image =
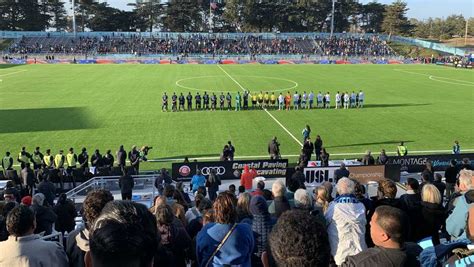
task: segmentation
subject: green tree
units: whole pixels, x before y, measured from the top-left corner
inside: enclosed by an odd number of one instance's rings
[[[386,6],[382,28],[384,32],[390,35],[395,34],[405,35],[409,33],[412,27],[408,20],[405,13],[409,10],[406,3],[400,0],[398,0],[390,5]]]
[[[373,32],[377,33],[382,31],[382,24],[384,19],[385,5],[377,2],[371,2],[365,5],[362,5],[360,12],[361,16],[361,24],[362,22],[361,28],[366,32]]]
[[[164,12],[165,5],[159,0],[150,0],[145,2],[129,4],[135,7],[134,10],[138,24],[134,27],[138,29],[144,30],[142,23],[144,23],[148,29],[148,31],[152,32],[154,28],[159,28],[161,25],[161,21],[160,19]]]
[[[182,0],[170,0],[165,10],[163,21],[163,27],[167,30],[173,32],[195,32],[202,31],[204,26],[203,27],[202,11],[200,8],[200,6],[190,1]]]

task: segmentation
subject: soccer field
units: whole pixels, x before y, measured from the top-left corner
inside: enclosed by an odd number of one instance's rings
[[[75,148],[77,153],[86,146],[91,154],[96,147],[103,153],[110,148],[114,154],[120,144],[124,144],[127,152],[133,144],[153,146],[149,159],[172,159],[186,156],[202,158],[218,157],[227,141],[231,140],[236,148],[236,157],[267,157],[267,145],[272,136],[277,136],[281,144],[281,153],[293,162],[300,151],[302,139],[301,131],[307,123],[312,127],[312,139],[319,134],[332,158],[353,158],[369,149],[376,155],[383,148],[392,153],[401,139],[405,142],[409,151],[434,151],[449,150],[454,140],[459,140],[462,152],[474,148],[474,71],[427,65],[44,65],[0,66],[0,152],[11,151],[15,157],[23,145],[31,153],[37,145],[44,151],[50,147],[55,155],[59,149]],[[263,90],[276,92],[297,91],[331,92],[332,107],[336,91],[364,90],[366,106],[362,109],[340,110],[282,110],[222,111],[161,112],[161,97],[164,91],[170,96],[173,92],[180,93],[231,92],[235,100],[235,94],[244,88],[252,92]],[[156,168],[157,163],[147,163],[146,168]]]

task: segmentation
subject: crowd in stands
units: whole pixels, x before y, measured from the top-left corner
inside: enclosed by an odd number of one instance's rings
[[[331,96],[330,92],[323,93],[320,91],[317,95],[312,91],[305,91],[298,93],[297,91],[292,95],[289,90],[285,95],[283,93],[267,92],[262,91],[252,93],[246,90],[242,94],[239,92],[233,96],[229,91],[225,96],[223,92],[217,95],[215,93],[209,94],[205,91],[202,95],[198,92],[193,96],[190,91],[186,96],[182,93],[178,95],[173,93],[170,98],[166,92],[162,95],[162,111],[165,112],[169,110],[169,102],[171,102],[171,111],[175,112],[179,111],[204,110],[209,110],[213,111],[218,110],[234,110],[236,111],[254,109],[267,109],[290,110],[321,108],[327,109],[331,108]],[[335,93],[334,106],[335,109],[364,108],[365,93],[361,90],[357,93],[354,91],[339,92]],[[194,109],[193,106],[193,99],[194,101]]]
[[[8,51],[11,54],[29,54],[48,53],[53,54],[57,53],[66,54],[133,54],[137,56],[152,54],[170,54],[185,57],[194,54],[202,54],[211,56],[230,55],[249,55],[253,57],[260,55],[283,55],[287,54],[300,55],[343,56],[387,56],[392,55],[392,51],[385,41],[380,40],[377,36],[367,37],[333,37],[329,38],[321,37],[308,37],[286,38],[277,37],[272,39],[266,39],[261,36],[250,35],[246,36],[229,38],[197,34],[192,34],[187,36],[179,35],[175,38],[152,36],[154,37],[145,37],[138,35],[126,36],[110,36],[70,38],[66,37],[55,38],[49,37],[40,37],[34,38],[24,37],[12,44]]]

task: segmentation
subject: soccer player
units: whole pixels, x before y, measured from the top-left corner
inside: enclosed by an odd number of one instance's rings
[[[193,98],[190,92],[189,92],[186,98],[187,102],[187,110],[190,111],[192,110],[192,100]]]
[[[259,107],[261,107],[262,109],[264,99],[263,98],[263,92],[261,91],[258,95],[258,101]]]
[[[175,92],[174,92],[172,96],[172,111],[175,112],[177,111],[177,96]]]
[[[203,101],[204,105],[203,104],[203,109],[208,110],[209,110],[209,96],[205,90],[203,97]]]
[[[314,95],[313,91],[311,91],[308,97],[309,101],[309,106],[307,106],[307,109],[312,109],[313,107],[314,99]]]
[[[236,106],[235,111],[240,111],[241,109],[241,97],[240,92],[238,92],[235,99],[236,100],[236,104],[235,104]]]
[[[243,108],[244,110],[248,110],[248,106],[249,92],[247,91],[245,91],[243,95]]]
[[[344,109],[349,109],[350,96],[348,92],[346,92],[344,96]]]
[[[168,97],[166,93],[166,91],[162,97],[162,112],[167,111],[168,107]]]
[[[222,91],[221,94],[219,98],[220,100],[220,109],[221,111],[224,110],[225,97]]]
[[[365,95],[364,94],[362,90],[360,90],[359,95],[359,101],[358,106],[359,108],[363,108]]]
[[[340,108],[341,102],[341,96],[339,92],[340,91],[338,91],[335,97],[336,105],[335,104],[335,109],[336,109]]]
[[[227,104],[228,111],[230,111],[232,108],[232,97],[229,91],[226,96]]]
[[[284,97],[281,92],[280,95],[278,97],[278,110],[283,110],[284,108]]]
[[[180,93],[179,100],[179,110],[181,110],[179,111],[184,110],[185,98],[183,94],[184,93]]]
[[[356,95],[354,91],[353,91],[351,95],[350,102],[350,106],[351,108],[355,108],[356,106]]]
[[[257,105],[257,94],[251,94],[252,104],[252,108],[255,109]]]
[[[328,91],[325,96],[325,108],[328,109],[330,108],[330,94]]]
[[[304,109],[306,108],[307,96],[306,91],[304,91],[304,92],[301,99],[301,108]]]
[[[317,96],[317,106],[315,107],[319,108],[323,108],[323,96],[321,92],[319,92]]]
[[[293,97],[294,110],[295,109],[296,111],[299,107],[299,95],[297,91],[296,91]]]
[[[272,109],[273,109],[277,106],[275,105],[276,103],[276,97],[273,91],[270,97],[270,104]]]
[[[214,92],[211,97],[211,110],[214,111],[216,110],[217,102],[217,97]]]
[[[269,94],[267,91],[264,95],[264,108],[268,107],[269,105],[269,100],[270,102],[269,98]]]
[[[196,110],[201,110],[201,95],[199,93],[198,91],[195,97],[195,100]]]
[[[285,97],[285,102],[286,110],[288,111],[290,110],[291,102],[291,95],[289,91],[288,91],[286,96]]]

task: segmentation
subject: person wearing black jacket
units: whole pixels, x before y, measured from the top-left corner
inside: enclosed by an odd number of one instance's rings
[[[441,228],[445,223],[447,217],[446,212],[442,205],[442,200],[441,195],[439,191],[433,184],[428,184],[423,187],[422,192],[422,197],[420,219],[418,222],[416,229],[418,234],[417,239],[420,240],[427,237],[431,237],[434,246],[440,244],[440,239],[439,232]]]
[[[350,173],[347,169],[344,163],[341,163],[340,168],[335,171],[334,174],[336,180],[336,184],[338,180],[344,177],[349,178]]]
[[[84,147],[81,152],[78,156],[79,167],[80,167],[83,173],[84,173],[88,172],[89,158],[86,148]]]
[[[37,187],[37,192],[42,193],[44,196],[47,202],[50,206],[54,206],[54,201],[55,197],[56,189],[55,185],[50,181],[50,179],[49,175],[39,176],[40,181],[39,185]]]
[[[135,169],[135,173],[138,174],[139,172],[140,155],[139,150],[138,152],[136,145],[132,146],[132,150],[129,152],[128,156],[131,166]]]
[[[55,229],[59,232],[63,233],[70,232],[75,229],[75,217],[77,216],[77,212],[73,202],[67,198],[66,194],[62,193],[59,197],[56,206],[54,206],[53,211],[57,214],[57,219],[55,223]]]
[[[120,177],[119,182],[119,186],[121,191],[122,199],[123,200],[131,200],[132,198],[132,192],[134,185],[134,181],[132,176],[133,172],[134,169],[128,169],[128,171],[123,170],[123,175]]]
[[[24,187],[25,186],[28,195],[32,195],[33,193],[33,189],[35,186],[35,177],[33,169],[31,169],[30,164],[31,163],[26,163],[24,168],[21,171],[21,176]]]
[[[304,175],[302,171],[300,166],[296,166],[295,169],[295,173],[292,175],[291,180],[298,184],[298,188],[302,188],[305,189],[305,180],[306,180]]]
[[[457,162],[454,158],[453,161],[452,159],[448,168],[447,168],[445,172],[446,192],[446,197],[448,197],[448,198],[454,193],[455,189],[455,185],[457,180],[457,176],[459,172],[457,168],[456,169]]]
[[[124,169],[126,165],[126,161],[127,155],[126,150],[125,152],[124,147],[122,144],[116,154],[117,156],[118,166],[122,169]]]
[[[35,212],[36,218],[36,227],[34,231],[35,234],[39,234],[43,231],[45,236],[52,233],[52,225],[57,221],[57,216],[54,212],[51,207],[43,205],[45,200],[45,196],[41,193],[33,195],[32,201],[33,205],[29,208]]]
[[[309,136],[304,142],[303,147],[303,152],[308,160],[311,160],[311,156],[313,152],[314,148],[314,146]]]
[[[111,150],[107,150],[107,151],[103,158],[104,167],[108,168],[110,170],[113,166],[114,162],[114,158],[112,154],[111,155]]]
[[[97,148],[94,153],[91,157],[91,166],[94,167],[95,167],[95,173],[97,173],[99,168],[101,168],[103,165],[103,160],[102,156]]]
[[[316,156],[316,161],[322,160],[321,159],[321,153],[323,145],[323,142],[320,136],[321,135],[317,135],[316,139],[314,143],[314,147]]]

